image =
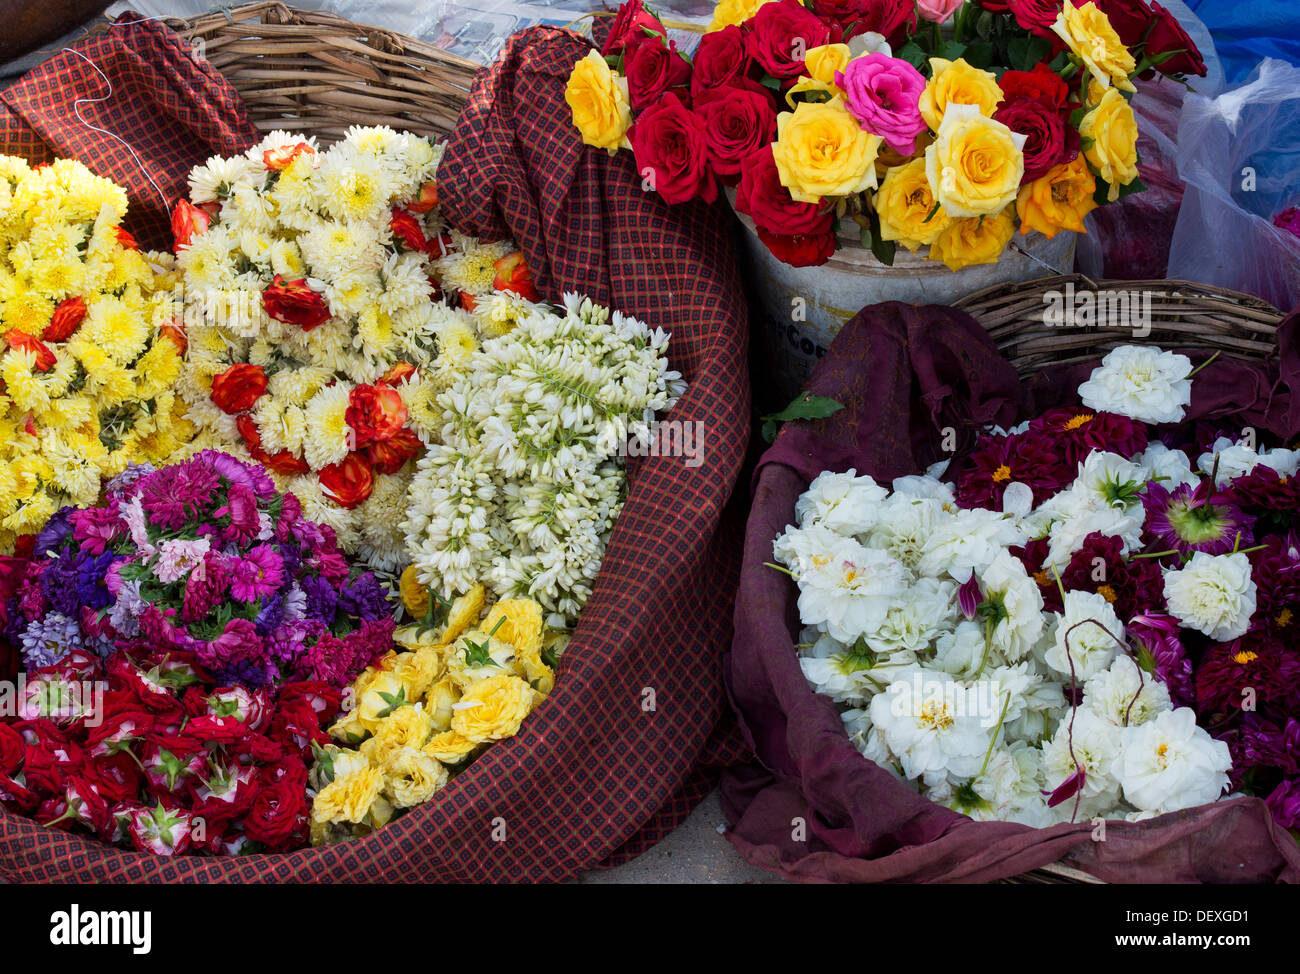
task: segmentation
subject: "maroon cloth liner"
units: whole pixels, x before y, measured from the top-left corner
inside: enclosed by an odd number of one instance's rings
[[[716,783],[718,768],[748,755],[725,702],[721,662],[732,636],[731,608],[738,579],[745,512],[733,498],[750,432],[746,313],[725,206],[670,207],[642,189],[631,156],[587,149],[569,124],[563,88],[573,65],[591,48],[585,40],[555,28],[536,28],[514,37],[492,68],[481,72],[438,175],[444,213],[462,230],[489,237],[513,236],[522,246],[537,283],[549,299],[577,290],[671,332],[669,359],[691,384],[669,419],[703,423],[704,463],[690,468],[682,456],[630,459],[628,500],[616,525],[595,591],[559,669],[555,689],[513,739],[496,744],[429,803],[363,839],[289,854],[237,858],[159,857],[114,849],[86,836],[48,829],[10,813],[0,813],[0,876],[13,881],[200,881],[204,882],[357,881],[555,882],[639,854],[670,831]],[[153,75],[173,71],[174,40],[122,58],[157,58]],[[240,130],[242,109],[209,119],[208,128]],[[251,133],[240,142],[201,150],[231,152],[247,146]],[[125,182],[126,164],[104,173]],[[168,114],[154,110],[152,125],[164,124]],[[189,157],[171,171],[183,178]]]
[[[835,704],[809,687],[797,662],[797,588],[787,576],[769,568],[774,538],[792,521],[795,501],[820,471],[853,469],[884,482],[918,472],[939,459],[944,427],[958,431],[958,457],[968,451],[980,424],[1011,425],[1021,418],[1078,399],[1074,391],[1093,365],[1047,369],[1023,384],[975,319],[955,309],[890,302],[865,308],[844,327],[808,382],[808,391],[840,401],[846,407],[825,420],[787,424],[760,461],[746,536],[733,646],[726,665],[729,691],[760,764],[726,771],[722,797],[731,841],[749,862],[789,878],[810,882],[985,882],[1017,875],[1059,860],[1109,882],[1259,882],[1300,880],[1300,849],[1289,833],[1275,825],[1262,799],[1241,798],[1170,814],[1143,823],[1107,822],[1104,841],[1093,841],[1090,821],[1037,830],[1013,823],[980,823],[926,800],[860,754],[845,735]],[[1188,420],[1223,420],[1228,427],[1254,425],[1291,442],[1300,432],[1300,315],[1291,315],[1279,330],[1277,355],[1264,366],[1219,358],[1196,377]],[[1198,363],[1207,353],[1190,352]]]

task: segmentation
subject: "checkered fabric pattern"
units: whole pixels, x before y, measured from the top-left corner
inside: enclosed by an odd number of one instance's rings
[[[173,202],[187,191],[188,171],[214,154],[229,155],[242,151],[259,137],[235,89],[206,61],[199,59],[180,36],[156,21],[144,21],[129,11],[107,30],[82,39],[41,64],[0,94],[0,152],[23,157],[33,164],[71,157],[127,188],[131,203],[125,226],[146,249],[171,249],[169,214]]]
[[[555,689],[513,739],[495,745],[428,804],[361,840],[291,854],[230,859],[164,858],[125,852],[9,814],[0,814],[0,874],[13,880],[118,881],[561,881],[598,865],[612,865],[646,849],[677,824],[711,788],[719,768],[747,756],[723,696],[722,655],[730,643],[744,519],[743,497],[732,498],[743,465],[750,426],[746,313],[725,208],[694,205],[671,208],[641,189],[632,159],[585,148],[570,125],[562,91],[571,67],[590,47],[584,40],[558,29],[536,28],[515,38],[493,68],[481,73],[438,176],[444,211],[466,232],[520,240],[539,286],[554,300],[564,291],[581,291],[671,332],[670,360],[691,385],[669,419],[702,424],[704,463],[690,468],[681,456],[630,459],[630,490],[592,597],[561,665]]]

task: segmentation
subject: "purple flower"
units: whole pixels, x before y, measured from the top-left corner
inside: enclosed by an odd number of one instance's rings
[[[1196,485],[1181,484],[1172,492],[1157,482],[1150,482],[1141,496],[1147,515],[1145,529],[1158,549],[1175,550],[1186,556],[1198,551],[1221,555],[1253,544],[1254,518],[1243,513],[1226,492],[1218,490],[1207,478]]]
[[[373,573],[366,572],[345,585],[340,596],[340,606],[348,614],[364,621],[372,621],[391,616],[393,611],[388,594]]]
[[[273,632],[284,619],[284,598],[278,594],[273,594],[267,597],[263,606],[254,619],[255,628],[259,634],[265,636]]]
[[[270,545],[258,545],[248,551],[245,556],[235,561],[231,577],[230,590],[233,597],[242,602],[253,602],[260,598],[265,598],[278,590],[284,579],[282,570],[283,561]]]
[[[1171,616],[1155,613],[1146,613],[1132,618],[1127,629],[1128,636],[1137,644],[1136,661],[1140,668],[1165,684],[1175,706],[1193,706],[1195,701],[1192,664],[1179,638],[1179,622]]]
[[[125,497],[128,487],[142,478],[155,472],[154,466],[147,462],[130,464],[123,472],[110,480],[105,487],[106,496],[111,499],[120,501]]]
[[[51,517],[36,537],[33,552],[35,558],[43,558],[51,552],[55,552],[62,547],[65,540],[72,532],[71,514],[75,511],[70,507],[64,507]]]
[[[1267,806],[1278,824],[1285,828],[1292,829],[1300,828],[1300,779],[1292,778],[1281,782],[1265,800]]]
[[[70,516],[73,529],[73,536],[83,550],[93,554],[100,554],[104,552],[108,544],[115,540],[125,532],[126,526],[119,513],[117,500],[110,500],[108,507],[80,509],[73,511]]]
[[[1231,774],[1234,787],[1240,787],[1243,781],[1257,769],[1276,770],[1285,775],[1296,775],[1300,770],[1300,724],[1293,716],[1287,719],[1284,727],[1255,713],[1243,713],[1241,722],[1235,727],[1217,735],[1228,744],[1232,758]]]
[[[192,459],[199,462],[232,485],[238,484],[249,488],[259,498],[268,498],[275,495],[275,484],[260,466],[244,463],[230,455],[210,450],[203,450]]]
[[[56,612],[29,624],[21,638],[23,660],[28,671],[53,665],[63,659],[69,652],[82,648],[80,627],[75,619]]]
[[[252,489],[242,484],[232,484],[227,493],[226,504],[212,512],[214,518],[229,518],[229,523],[224,529],[221,536],[224,542],[246,545],[257,538],[260,528],[257,498]]]
[[[185,584],[184,600],[180,615],[181,622],[188,624],[202,620],[220,604],[230,586],[230,572],[226,569],[226,558],[217,552],[209,551],[204,556],[202,571],[192,571]]]
[[[139,634],[140,628],[139,619],[149,604],[141,597],[141,583],[137,581],[128,581],[123,583],[108,617],[113,628],[124,637],[132,638]]]
[[[212,641],[201,645],[198,651],[199,660],[206,669],[217,671],[236,664],[257,660],[262,655],[263,643],[252,622],[246,619],[235,618],[228,621],[222,634]]]
[[[843,71],[836,71],[835,83],[845,91],[847,109],[867,131],[881,136],[890,147],[902,156],[910,156],[915,150],[916,137],[927,129],[919,107],[919,100],[926,86],[926,80],[917,69],[907,62],[878,52],[874,52],[851,60]]]
[[[327,579],[317,576],[309,576],[301,580],[300,585],[305,597],[305,610],[308,618],[320,620],[328,625],[333,622],[338,606],[339,596],[337,591]]]

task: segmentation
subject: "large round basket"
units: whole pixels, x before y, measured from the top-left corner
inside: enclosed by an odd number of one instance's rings
[[[420,41],[381,28],[355,23],[328,11],[304,11],[273,1],[214,11],[192,19],[169,19],[165,22],[193,44],[196,52],[231,82],[245,102],[253,122],[262,130],[288,129],[313,135],[326,144],[336,141],[354,124],[385,125],[435,139],[444,137],[454,128],[479,65]]]

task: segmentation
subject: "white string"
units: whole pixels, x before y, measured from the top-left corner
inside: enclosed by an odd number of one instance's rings
[[[1057,268],[1036,256],[1013,240],[1010,244],[1011,249],[1023,256],[1028,258],[1032,261],[1053,272],[1053,276],[1060,276],[1069,272]]]
[[[168,197],[154,180],[150,172],[129,142],[109,130],[97,126],[85,119],[80,110],[83,103],[99,103],[109,100],[113,95],[114,89],[111,82],[101,69],[82,53],[71,48],[64,48],[62,52],[72,54],[80,58],[93,68],[109,89],[104,96],[96,98],[79,98],[74,103],[74,113],[79,120],[91,130],[110,137],[126,147],[147,179],[157,192],[163,203],[165,209],[171,205]]]

